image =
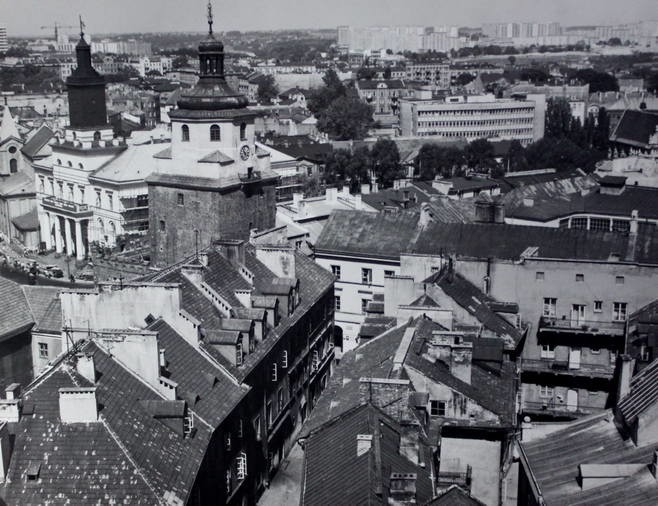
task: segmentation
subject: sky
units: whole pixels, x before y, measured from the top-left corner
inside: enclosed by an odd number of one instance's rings
[[[615,24],[658,18],[657,0],[231,0],[213,0],[216,30],[270,30],[290,28],[334,28],[339,25],[367,26],[376,25],[412,25],[435,26],[440,25],[479,26],[484,22],[517,21],[556,21],[566,25],[599,24]],[[202,31],[206,30],[205,11],[206,0],[0,0],[0,24],[5,25],[9,36],[49,34],[51,31],[40,30],[41,25],[52,25],[54,21],[66,25],[78,25],[78,14],[82,15],[89,33],[165,32],[174,31]]]

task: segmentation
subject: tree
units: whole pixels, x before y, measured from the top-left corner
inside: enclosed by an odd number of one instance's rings
[[[508,60],[510,64],[510,66],[514,67],[516,62],[516,57],[514,55],[510,55],[508,58]]]
[[[477,139],[477,140],[470,142],[466,147],[464,151],[466,162],[469,168],[481,171],[489,171],[497,166],[494,155],[494,148],[492,144],[485,139]]]
[[[354,96],[341,96],[331,102],[329,106],[324,110],[319,112],[316,116],[318,120],[317,126],[319,130],[326,133],[334,139],[339,140],[361,139],[365,137],[372,122],[372,116],[373,112],[372,107],[360,101],[358,97]]]
[[[364,80],[362,79],[368,80],[372,79],[376,77],[377,71],[376,69],[368,67],[360,67],[357,71],[357,72],[356,76],[358,80]]]
[[[542,69],[532,68],[526,68],[521,70],[520,79],[526,81],[536,84],[543,84],[548,81],[550,77],[548,73]]]
[[[610,120],[605,108],[601,107],[599,110],[592,142],[592,146],[596,149],[607,154],[609,147],[610,125]]]
[[[370,151],[365,145],[356,149],[349,159],[345,167],[345,172],[346,178],[350,180],[351,191],[358,191],[361,184],[369,181],[369,172],[372,167],[372,161]]]
[[[590,90],[589,88],[590,93],[613,91],[618,91],[619,89],[617,79],[612,75],[605,72],[600,72],[593,69],[579,69],[571,76],[583,82],[589,84]]]
[[[608,45],[613,46],[621,46],[622,44],[622,43],[621,39],[617,37],[612,37],[614,38],[610,38],[607,42]]]
[[[525,150],[520,141],[516,140],[511,141],[510,145],[504,159],[504,166],[505,171],[514,172],[525,170],[527,170],[528,166],[525,154]]]
[[[265,103],[270,103],[272,99],[276,98],[279,93],[278,87],[274,78],[272,75],[267,75],[259,79],[257,92],[258,96],[258,101]]]
[[[384,69],[383,74],[383,78],[386,79],[391,79],[392,72],[390,66],[388,66]]]
[[[456,79],[456,84],[461,86],[465,86],[471,82],[475,79],[475,76],[469,73],[461,73]]]
[[[172,61],[172,68],[177,69],[185,67],[188,65],[188,59],[186,56],[182,55],[177,55]]]
[[[572,115],[568,100],[561,97],[553,97],[548,100],[545,121],[545,136],[553,138],[561,138],[569,135]]]
[[[346,168],[351,158],[351,155],[349,151],[345,149],[334,149],[327,157],[324,170],[324,179],[327,184],[333,184],[345,181],[346,177]]]
[[[379,139],[373,146],[370,154],[373,162],[373,168],[379,182],[385,187],[391,186],[394,180],[402,176],[402,170],[400,164],[400,154],[396,143],[389,139]]]
[[[340,80],[335,70],[329,68],[323,77],[324,86],[312,91],[307,101],[307,105],[310,111],[317,117],[320,112],[326,110],[333,101],[340,97],[344,97],[346,94],[346,88]]]

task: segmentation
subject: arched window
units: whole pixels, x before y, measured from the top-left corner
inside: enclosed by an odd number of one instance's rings
[[[181,140],[184,142],[189,142],[190,138],[189,128],[188,125],[182,125],[181,130]]]
[[[72,167],[73,165],[71,161],[69,160],[67,163],[68,167]]]
[[[220,141],[221,139],[221,131],[219,126],[215,124],[210,127],[210,141]]]
[[[101,135],[99,131],[95,131],[93,135],[93,139],[96,143],[97,142],[101,140]]]
[[[84,167],[82,163],[79,163],[78,166],[80,169],[83,169]]]
[[[10,159],[10,173],[16,173],[18,170],[17,161],[15,158],[11,158],[13,159]]]
[[[245,123],[241,123],[240,128],[240,139],[242,140],[246,140],[246,125]]]
[[[61,159],[57,159],[56,161],[57,165],[61,165],[62,164]]]

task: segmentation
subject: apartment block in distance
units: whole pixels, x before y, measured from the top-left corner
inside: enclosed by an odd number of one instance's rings
[[[544,122],[546,110],[546,100],[544,95],[522,95],[508,99],[496,99],[492,94],[473,96],[453,96],[442,99],[400,99],[400,128],[402,136],[437,137],[454,139],[461,138],[470,141],[480,138],[514,140],[519,140],[524,146],[542,138],[544,134]]]

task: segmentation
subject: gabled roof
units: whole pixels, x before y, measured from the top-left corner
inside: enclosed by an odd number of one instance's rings
[[[12,138],[18,141],[22,142],[16,123],[10,111],[9,107],[4,107],[0,121],[0,144],[5,142],[7,140]]]
[[[315,246],[316,253],[332,253],[351,254],[357,256],[370,256],[398,260],[401,252],[405,250],[418,233],[417,226],[419,217],[417,213],[405,213],[385,214],[356,211],[336,210],[331,214],[318,239]]]
[[[654,406],[658,403],[658,357],[653,362],[643,369],[632,378],[630,384],[630,391],[618,404],[617,408],[626,422],[627,426],[631,426],[637,418],[648,408]]]
[[[570,424],[565,428],[526,443],[521,443],[523,468],[528,467],[547,506],[559,506],[567,504],[614,506],[624,504],[639,506],[653,506],[658,503],[658,485],[648,469],[658,440],[649,438],[639,446],[635,445],[630,438],[620,432],[609,410],[603,413],[584,418]],[[583,489],[578,480],[580,464],[644,464],[643,469],[625,478],[619,479],[601,486]]]
[[[424,294],[408,305],[414,307],[435,307],[437,308],[441,306],[434,301],[431,297],[426,294]]]
[[[93,343],[85,343],[80,351],[92,355],[97,373],[96,398],[100,409],[98,422],[79,424],[62,424],[59,415],[58,389],[92,385],[64,360],[23,394],[23,401],[34,406],[34,416],[25,416],[11,429],[16,438],[8,475],[9,479],[0,489],[0,495],[10,504],[38,504],[62,502],[81,504],[105,503],[109,496],[120,503],[149,504],[171,501],[187,502],[211,438],[211,431],[204,423],[195,423],[196,431],[193,437],[183,437],[156,419],[140,401],[164,401],[162,397],[102,351]],[[38,487],[25,478],[26,469],[35,462],[41,463]]]
[[[35,185],[34,178],[29,176],[27,173],[21,171],[10,175],[9,177],[1,178],[0,181],[0,196],[8,197],[15,196],[25,196],[35,193]]]
[[[234,160],[220,151],[216,150],[198,160],[201,163],[218,163],[223,165],[226,164],[230,164],[234,162]]]
[[[21,231],[35,231],[39,229],[39,224],[37,212],[36,207],[26,213],[17,217],[12,219],[12,222],[17,229]]]
[[[32,327],[35,322],[26,299],[20,285],[10,280],[0,276],[0,301],[2,301],[2,316],[0,319],[0,341],[11,337]]]
[[[650,137],[655,134],[658,126],[658,114],[644,111],[627,109],[623,114],[615,128],[610,136],[611,141],[647,149],[651,146],[650,142]]]
[[[34,159],[39,153],[48,143],[54,136],[54,132],[46,125],[44,124],[33,134],[21,149],[22,153],[31,159]]]
[[[404,89],[405,87],[403,80],[393,79],[388,80],[358,80],[357,85],[359,89],[368,90],[375,90],[382,86],[387,89]]]
[[[317,506],[343,504],[389,504],[392,473],[412,473],[416,475],[416,498],[419,504],[432,498],[433,488],[431,480],[429,454],[422,443],[419,451],[422,466],[411,461],[400,453],[400,442],[403,436],[403,428],[377,408],[369,404],[365,404],[327,423],[310,436],[305,444],[301,504]],[[372,435],[371,448],[357,456],[357,439],[358,435]]]
[[[33,331],[37,332],[57,334],[61,334],[62,324],[61,303],[59,295],[61,290],[59,287],[39,286],[34,286],[24,285],[21,286],[35,323]]]
[[[452,486],[435,498],[424,505],[425,506],[484,506],[484,503],[473,497],[463,489],[457,485],[452,485]]]

